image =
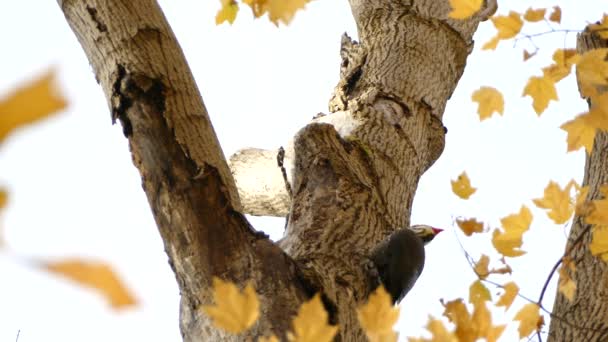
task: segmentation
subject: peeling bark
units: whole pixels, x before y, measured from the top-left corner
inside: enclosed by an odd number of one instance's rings
[[[584,222],[584,218],[577,216],[573,222],[566,247],[566,251],[570,251],[569,255],[576,265],[576,272],[571,276],[577,285],[574,301],[570,301],[557,290],[550,327],[548,341],[608,341],[608,265],[600,259],[590,254],[589,245],[592,238],[590,226]],[[589,185],[588,201],[601,198],[600,185],[608,183],[608,133],[602,131],[597,133],[592,152],[586,160],[583,185]],[[604,40],[587,30],[578,35],[577,52],[581,54],[590,50],[608,47],[608,40]]]
[[[272,332],[284,338],[298,305],[317,291],[321,291],[332,322],[340,325],[338,340],[349,341],[365,340],[354,309],[364,302],[376,283],[368,276],[369,255],[374,248],[396,229],[408,227],[412,200],[420,177],[443,152],[445,131],[441,120],[447,102],[464,70],[466,59],[473,46],[472,36],[479,22],[488,18],[496,9],[495,0],[488,0],[480,13],[465,22],[447,19],[450,9],[447,1],[350,0],[361,42],[344,39],[341,79],[330,104],[331,113],[319,117],[298,132],[286,153],[288,180],[292,195],[285,237],[276,245],[252,229],[244,217],[234,181],[221,151],[201,98],[177,42],[157,4],[151,0],[66,0],[60,3],[68,22],[78,38],[105,93],[113,118],[121,122],[161,235],[182,295],[180,326],[185,341],[220,340],[246,341]],[[244,285],[248,280],[253,282],[262,300],[262,316],[252,331],[233,337],[213,328],[209,318],[198,308],[211,302],[211,276],[217,276]],[[261,152],[257,155],[269,166],[271,154]],[[269,179],[272,184],[283,184],[281,172],[277,170],[274,177],[281,177],[280,181]]]

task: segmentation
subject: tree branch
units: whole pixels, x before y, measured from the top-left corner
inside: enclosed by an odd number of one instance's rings
[[[67,20],[82,46],[104,91],[114,120],[119,120],[128,139],[134,163],[141,173],[143,186],[179,285],[182,297],[181,312],[181,328],[184,339],[190,341],[213,340],[240,340],[241,337],[227,335],[211,326],[211,322],[199,309],[200,305],[212,303],[211,280],[214,275],[242,284],[252,280],[262,300],[262,311],[267,313],[251,331],[253,337],[273,332],[281,337],[288,330],[291,315],[310,293],[301,283],[294,262],[270,241],[254,231],[241,213],[237,191],[202,100],[181,50],[157,3],[151,0],[100,0],[66,1],[59,2]]]

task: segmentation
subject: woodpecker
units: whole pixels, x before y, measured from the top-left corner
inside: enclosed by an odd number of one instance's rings
[[[425,255],[424,246],[434,239],[436,235],[443,230],[426,225],[415,225],[407,229],[399,229],[393,233],[376,247],[372,253],[371,258],[376,267],[380,279],[385,288],[391,295],[394,304],[402,300],[412,287],[423,270],[425,259]]]

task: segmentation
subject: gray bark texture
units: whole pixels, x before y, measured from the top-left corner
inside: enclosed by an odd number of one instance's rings
[[[566,256],[572,259],[576,267],[576,271],[571,275],[577,286],[574,299],[570,301],[558,291],[556,295],[550,327],[548,341],[608,341],[608,265],[598,257],[592,255],[589,249],[589,244],[592,238],[592,228],[584,222],[584,218],[578,216],[574,219],[566,248]],[[608,132],[598,131],[594,143],[592,153],[588,155],[586,160],[583,185],[589,185],[588,201],[595,200],[601,198],[600,186],[608,183]],[[608,47],[608,40],[601,39],[598,34],[590,32],[588,29],[578,35],[577,52],[581,54],[590,50]]]
[[[85,52],[104,92],[113,118],[121,122],[145,191],[181,291],[180,328],[185,341],[247,341],[273,333],[284,339],[298,306],[318,291],[322,291],[332,324],[340,324],[336,340],[349,341],[365,340],[354,309],[365,302],[374,285],[367,273],[370,252],[396,229],[408,227],[412,202],[419,178],[442,153],[445,133],[442,118],[446,103],[464,70],[466,59],[473,47],[472,37],[480,21],[487,19],[496,9],[495,0],[488,0],[479,14],[465,21],[448,19],[450,8],[447,0],[349,0],[357,24],[360,42],[343,37],[341,78],[330,103],[330,113],[322,115],[300,130],[286,149],[287,175],[276,169],[273,184],[288,179],[289,192],[283,185],[272,187],[281,198],[269,198],[270,203],[282,203],[283,207],[258,205],[255,214],[263,215],[268,207],[280,214],[289,208],[289,218],[284,237],[277,245],[251,228],[242,213],[254,212],[241,205],[236,183],[253,184],[257,182],[235,182],[224,157],[200,95],[177,42],[157,3],[152,0],[60,0],[59,4]],[[236,337],[215,328],[200,307],[212,303],[211,280],[214,275],[241,285],[252,282],[261,300],[261,318],[251,330]],[[253,162],[259,156],[267,166],[273,163],[271,153],[243,153],[250,162],[234,159],[231,165]],[[242,203],[256,203],[248,198]]]

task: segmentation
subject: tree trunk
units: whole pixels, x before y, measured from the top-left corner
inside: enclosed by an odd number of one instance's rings
[[[291,200],[289,219],[284,238],[277,245],[253,230],[244,217],[234,181],[220,148],[205,108],[179,46],[158,5],[152,0],[65,0],[59,2],[69,24],[77,36],[105,93],[113,118],[121,121],[160,233],[178,282],[182,298],[180,321],[181,331],[185,341],[243,341],[273,333],[283,338],[299,305],[317,291],[321,291],[332,322],[340,325],[338,340],[356,341],[365,339],[353,309],[363,303],[374,286],[365,268],[370,252],[395,229],[408,227],[412,201],[420,176],[441,155],[445,131],[441,121],[445,106],[464,70],[466,59],[473,46],[472,36],[479,22],[488,18],[495,10],[496,3],[489,0],[482,11],[467,21],[447,19],[450,8],[447,1],[429,0],[408,4],[400,0],[350,0],[359,32],[360,44],[344,38],[341,79],[330,104],[330,114],[320,117],[299,131],[287,153]],[[260,321],[246,334],[234,336],[215,328],[200,307],[212,302],[211,280],[214,275],[243,285],[252,281],[262,302]]]
[[[590,225],[586,224],[583,218],[576,216],[573,222],[566,249],[570,258],[575,262],[576,270],[572,276],[577,285],[574,299],[570,301],[558,291],[555,300],[548,341],[608,341],[608,265],[600,259],[590,253],[589,247],[592,237]],[[583,185],[589,185],[588,201],[601,198],[600,185],[608,183],[608,133],[598,130],[591,155],[587,155]],[[595,49],[608,47],[608,40],[604,40],[587,29],[578,36],[577,49],[579,54]]]

